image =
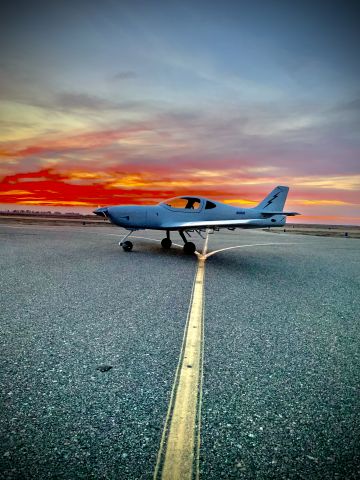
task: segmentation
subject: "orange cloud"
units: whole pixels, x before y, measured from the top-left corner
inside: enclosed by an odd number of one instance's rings
[[[6,196],[5,195],[19,196],[31,194],[31,192],[26,190],[7,190],[9,191],[0,192],[0,195]]]

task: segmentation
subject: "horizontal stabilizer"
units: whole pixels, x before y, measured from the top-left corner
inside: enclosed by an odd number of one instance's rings
[[[300,213],[295,212],[291,212],[275,211],[277,212],[272,211],[272,212],[265,211],[260,213],[263,215],[261,216],[265,217],[269,217],[274,215],[278,215],[293,216],[300,215]]]

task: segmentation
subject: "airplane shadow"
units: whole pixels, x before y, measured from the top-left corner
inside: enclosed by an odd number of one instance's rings
[[[276,255],[273,253],[270,259],[268,254],[258,252],[257,256],[251,255],[245,255],[245,251],[241,252],[237,251],[232,253],[228,252],[222,252],[209,257],[206,261],[207,268],[215,269],[217,272],[225,271],[229,273],[239,274],[240,273],[244,276],[266,276],[271,275],[274,277],[281,276],[281,278],[288,277],[290,280],[292,276],[292,270],[284,267],[283,256],[282,254]]]
[[[137,241],[132,251],[130,252],[123,252],[121,248],[121,253],[129,255],[141,255],[148,256],[150,253],[152,257],[159,256],[163,258],[180,258],[185,261],[192,262],[197,261],[197,255],[188,255],[183,252],[182,247],[174,246],[167,250],[163,249],[159,243],[141,242]]]
[[[250,255],[243,250],[239,250],[219,252],[211,256],[205,261],[208,268],[215,269],[220,272],[225,271],[228,273],[240,273],[249,277],[262,275],[266,276],[271,275],[275,276],[280,275],[291,278],[291,269],[284,268],[284,257],[282,253],[276,254],[272,251],[271,258],[268,253],[262,252],[253,253]],[[137,239],[134,243],[134,249],[130,252],[126,252],[119,246],[119,255],[133,256],[137,258],[152,259],[179,259],[182,263],[193,264],[198,262],[198,255],[188,255],[184,253],[182,247],[173,245],[170,249],[166,250],[162,248],[159,242],[154,242]]]

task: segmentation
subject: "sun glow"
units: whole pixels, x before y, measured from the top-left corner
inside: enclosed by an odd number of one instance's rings
[[[223,199],[223,203],[233,205],[238,205],[249,206],[253,207],[257,205],[260,202],[247,199],[225,199],[224,201]]]
[[[319,206],[323,205],[324,206],[352,206],[357,204],[339,200],[324,200],[318,199],[320,200],[298,200],[294,203],[301,205],[315,205]]]

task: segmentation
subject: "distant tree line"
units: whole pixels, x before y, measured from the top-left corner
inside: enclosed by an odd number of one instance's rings
[[[62,212],[54,211],[56,212],[48,211],[37,211],[26,209],[16,209],[12,210],[4,210],[0,211],[0,215],[15,215],[30,216],[63,217],[69,217],[76,218],[83,217],[87,217],[90,215],[83,214],[76,212]]]

